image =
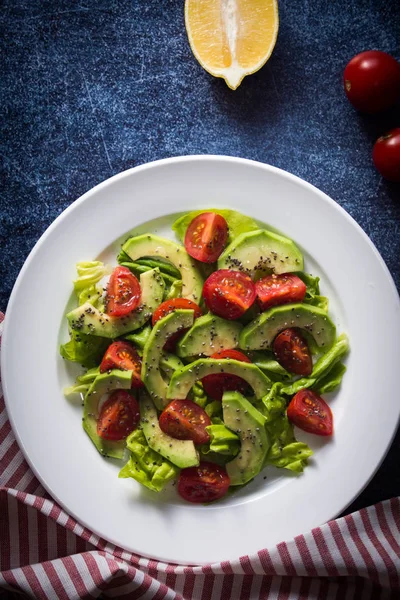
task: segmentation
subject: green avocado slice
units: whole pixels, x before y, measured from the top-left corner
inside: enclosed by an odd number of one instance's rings
[[[224,373],[237,375],[246,381],[253,388],[256,399],[259,399],[266,395],[271,388],[272,382],[256,365],[235,360],[229,359],[208,359],[200,359],[187,365],[182,369],[174,373],[169,384],[167,395],[167,399],[185,399],[195,382],[211,374],[215,374]]]
[[[244,328],[240,336],[239,346],[243,349],[248,350],[266,349],[271,347],[274,339],[279,332],[291,327],[303,329],[313,336],[318,347],[325,350],[329,349],[335,341],[336,333],[336,327],[326,313],[319,308],[311,305],[297,303],[273,307],[263,313]]]
[[[124,317],[114,317],[100,311],[89,303],[86,303],[71,311],[66,315],[71,329],[85,334],[89,334],[112,339],[140,328],[149,320],[152,314],[162,301],[165,285],[158,269],[154,269],[143,273],[140,277],[140,284],[142,292],[141,297],[141,305],[134,311]]]
[[[199,304],[202,295],[203,279],[194,260],[189,256],[184,247],[170,240],[151,234],[145,234],[128,239],[122,246],[122,250],[134,261],[143,257],[162,258],[171,262],[180,271],[182,282],[182,297],[190,299]]]
[[[99,452],[104,456],[118,459],[122,459],[124,455],[125,445],[125,439],[117,441],[106,440],[97,435],[97,421],[99,414],[99,403],[103,395],[117,389],[130,389],[132,381],[132,371],[126,371],[115,369],[109,372],[97,375],[88,390],[84,400],[84,413],[82,423],[84,429]]]
[[[144,347],[143,352],[141,377],[147,390],[159,410],[163,410],[167,403],[166,398],[168,385],[160,373],[160,362],[162,355],[162,350],[166,342],[170,336],[179,330],[189,328],[193,324],[194,310],[178,309],[162,318],[156,323],[151,332]],[[163,364],[166,364],[164,359]]]
[[[140,412],[141,426],[149,447],[150,447],[179,468],[186,468],[199,465],[199,456],[192,440],[181,440],[173,438],[162,431],[159,425],[157,412],[153,402],[149,397],[142,397],[139,402],[140,408]]]
[[[230,478],[230,482],[232,486],[243,485],[252,479],[262,470],[266,456],[270,446],[269,437],[264,426],[266,419],[245,397],[238,392],[233,391],[231,392],[225,392],[222,399],[223,419],[226,426],[238,435],[241,443],[240,452],[234,459],[226,464],[226,471]]]
[[[193,325],[189,331],[185,334],[177,344],[177,355],[183,358],[198,355],[202,355],[209,356],[220,350],[237,348],[239,341],[239,336],[243,326],[239,322],[229,321],[215,315],[208,314],[202,316],[195,320]]]
[[[240,234],[225,250],[218,259],[218,269],[230,269],[242,271],[253,277],[258,274],[273,272],[277,274],[303,270],[303,256],[301,252],[292,240],[267,230],[257,230]]]

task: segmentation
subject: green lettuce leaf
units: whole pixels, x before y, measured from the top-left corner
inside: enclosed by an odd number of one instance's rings
[[[222,421],[223,412],[222,411],[222,402],[220,401],[215,400],[210,402],[205,406],[205,411],[212,421],[214,424],[214,420],[219,419],[217,420]]]
[[[141,429],[137,429],[127,437],[127,446],[131,453],[129,460],[119,473],[119,478],[132,478],[153,491],[158,492],[162,490],[168,482],[176,478],[179,472],[179,469],[148,446],[146,439]]]
[[[323,355],[319,359],[314,366],[311,376],[313,378],[320,379],[326,376],[332,367],[346,355],[349,350],[349,341],[347,335],[343,333],[337,339],[336,343]]]
[[[273,358],[273,354],[269,352],[263,351],[253,351],[248,353],[250,360],[255,364],[273,381],[281,381],[290,380],[293,376],[287,371]]]
[[[91,368],[97,366],[100,362],[110,342],[110,341],[104,338],[92,335],[88,335],[75,331],[70,332],[71,340],[60,346],[60,353],[63,358],[72,362],[78,363],[87,368]]]
[[[305,283],[307,287],[306,294],[304,299],[304,303],[316,306],[322,310],[328,312],[329,305],[329,301],[327,297],[320,295],[319,283],[320,279],[319,277],[314,277],[311,275],[304,272],[297,272],[296,275]]]
[[[212,425],[205,427],[210,436],[210,441],[207,445],[203,445],[201,449],[202,454],[207,454],[211,452],[228,456],[232,459],[237,455],[240,449],[240,441],[238,436],[223,424],[212,424]]]
[[[191,221],[199,214],[206,212],[213,212],[223,216],[227,222],[229,230],[228,244],[236,238],[240,234],[247,232],[256,230],[260,228],[259,224],[255,220],[236,211],[228,209],[217,209],[212,208],[200,210],[192,211],[177,219],[172,226],[172,228],[182,243],[184,240],[187,228]]]
[[[193,386],[190,391],[188,397],[202,408],[204,409],[208,403],[208,398],[205,392],[201,381],[197,381]]]
[[[337,362],[331,369],[324,377],[321,377],[313,387],[320,395],[325,394],[334,391],[341,383],[343,376],[346,371],[346,366],[341,362]]]
[[[296,275],[305,283],[307,288],[306,295],[312,297],[320,294],[319,284],[320,278],[312,276],[312,275],[302,271],[296,273]]]
[[[77,273],[78,275],[77,279],[73,281],[74,289],[78,298],[79,306],[86,302],[96,305],[102,294],[102,289],[96,285],[103,277],[110,273],[110,268],[106,266],[100,261],[84,261],[76,264]]]
[[[265,463],[280,468],[284,468],[299,473],[303,472],[304,468],[307,464],[307,460],[313,454],[308,445],[297,441],[295,437],[293,427],[287,417],[286,412],[287,400],[277,393],[277,387],[275,387],[275,395],[268,394],[269,398],[264,403],[264,409],[263,413],[267,419],[265,426],[270,436],[271,446],[267,455]]]

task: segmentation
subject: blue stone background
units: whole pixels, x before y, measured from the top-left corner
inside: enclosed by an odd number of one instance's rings
[[[400,6],[398,0],[352,0],[344,3],[327,0],[280,0],[280,27],[278,40],[271,59],[259,73],[245,79],[238,91],[230,91],[223,81],[207,74],[193,57],[185,33],[182,0],[0,0],[1,97],[0,140],[1,177],[0,222],[0,309],[5,310],[11,289],[19,271],[33,245],[58,214],[88,189],[120,171],[153,160],[177,155],[211,153],[245,157],[278,166],[314,184],[341,204],[359,223],[379,249],[399,288],[400,282],[400,185],[386,183],[372,166],[371,151],[375,138],[399,123],[399,107],[379,117],[362,117],[348,104],[342,88],[342,70],[353,55],[367,49],[381,49],[400,59]],[[346,512],[400,494],[400,434],[373,480]],[[385,398],[377,398],[377,410],[382,410]],[[383,352],[384,348],[371,348],[371,364],[374,352]]]

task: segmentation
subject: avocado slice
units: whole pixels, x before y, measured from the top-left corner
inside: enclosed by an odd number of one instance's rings
[[[207,314],[196,319],[192,327],[182,338],[177,345],[177,355],[183,358],[198,355],[202,355],[209,356],[220,350],[236,348],[239,342],[239,336],[243,326],[239,323],[234,321],[228,321],[212,314]]]
[[[303,257],[301,252],[292,240],[267,230],[257,230],[240,234],[225,250],[218,259],[218,269],[230,269],[242,271],[249,274],[251,277],[268,273],[273,272],[277,274],[303,270]]]
[[[162,352],[165,343],[170,336],[177,331],[188,328],[193,324],[194,310],[179,309],[167,315],[158,321],[153,328],[143,350],[141,377],[151,397],[159,410],[163,410],[167,403],[166,398],[168,385],[164,380],[159,371]]]
[[[178,269],[181,275],[182,283],[182,297],[190,299],[197,303],[199,303],[202,294],[203,280],[194,260],[189,256],[184,247],[170,240],[151,234],[147,234],[134,237],[129,239],[123,244],[122,249],[133,261],[145,257],[160,257],[169,261]]]
[[[232,391],[223,393],[222,405],[223,411],[223,417],[225,425],[239,436],[241,446],[239,454],[231,461],[226,464],[226,471],[230,478],[230,482],[232,486],[243,485],[252,479],[262,470],[270,445],[269,437],[264,426],[266,419],[247,399],[238,392]]]
[[[247,350],[267,349],[271,346],[276,335],[282,330],[293,327],[303,329],[309,333],[315,340],[318,347],[325,350],[332,346],[335,340],[336,334],[336,327],[326,313],[319,308],[311,305],[297,303],[283,305],[274,307],[266,311],[249,324],[242,330],[239,343],[240,348]]]
[[[149,447],[150,447],[179,468],[186,468],[199,465],[200,460],[193,441],[176,439],[164,433],[159,426],[157,411],[152,400],[148,397],[142,397],[139,401],[141,426]]]
[[[159,367],[167,377],[169,380],[175,371],[180,369],[184,367],[184,363],[174,354],[166,352],[163,352],[160,357]]]
[[[97,421],[99,414],[99,402],[104,394],[116,389],[130,389],[132,381],[132,371],[126,371],[114,369],[109,372],[97,375],[88,390],[84,400],[84,414],[82,422],[84,429],[99,452],[104,456],[118,459],[122,459],[124,455],[125,445],[125,439],[117,441],[106,440],[97,435]]]
[[[211,374],[226,373],[236,375],[247,381],[254,391],[256,398],[259,399],[266,395],[271,388],[272,384],[270,380],[256,365],[231,359],[200,359],[187,365],[182,369],[174,373],[169,384],[167,395],[167,399],[185,399],[195,382]]]
[[[142,327],[151,316],[154,311],[162,301],[165,285],[158,269],[154,269],[145,273],[140,276],[140,284],[142,292],[141,297],[141,305],[131,313],[123,317],[118,317],[110,316],[100,311],[89,303],[86,303],[71,311],[66,315],[71,329],[78,331],[85,334],[91,334],[102,337],[109,338],[115,338]]]

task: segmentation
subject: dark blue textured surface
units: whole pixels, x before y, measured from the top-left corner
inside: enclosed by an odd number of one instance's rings
[[[176,155],[207,153],[234,155],[254,159],[283,168],[311,182],[335,199],[356,219],[377,246],[400,288],[400,186],[386,183],[372,167],[371,150],[375,137],[400,123],[398,108],[380,117],[366,118],[357,114],[346,100],[342,87],[342,72],[349,59],[360,51],[374,48],[384,50],[400,59],[400,12],[398,0],[353,0],[344,3],[327,0],[280,0],[280,29],[276,48],[268,64],[258,73],[246,79],[236,93],[228,89],[222,80],[212,78],[197,63],[188,46],[183,17],[183,0],[1,0],[0,45],[2,55],[0,141],[2,184],[0,224],[1,309],[5,309],[16,276],[31,248],[55,217],[81,194],[113,174],[148,161]],[[349,510],[400,494],[400,472],[398,468],[400,441],[399,434],[380,470]]]

